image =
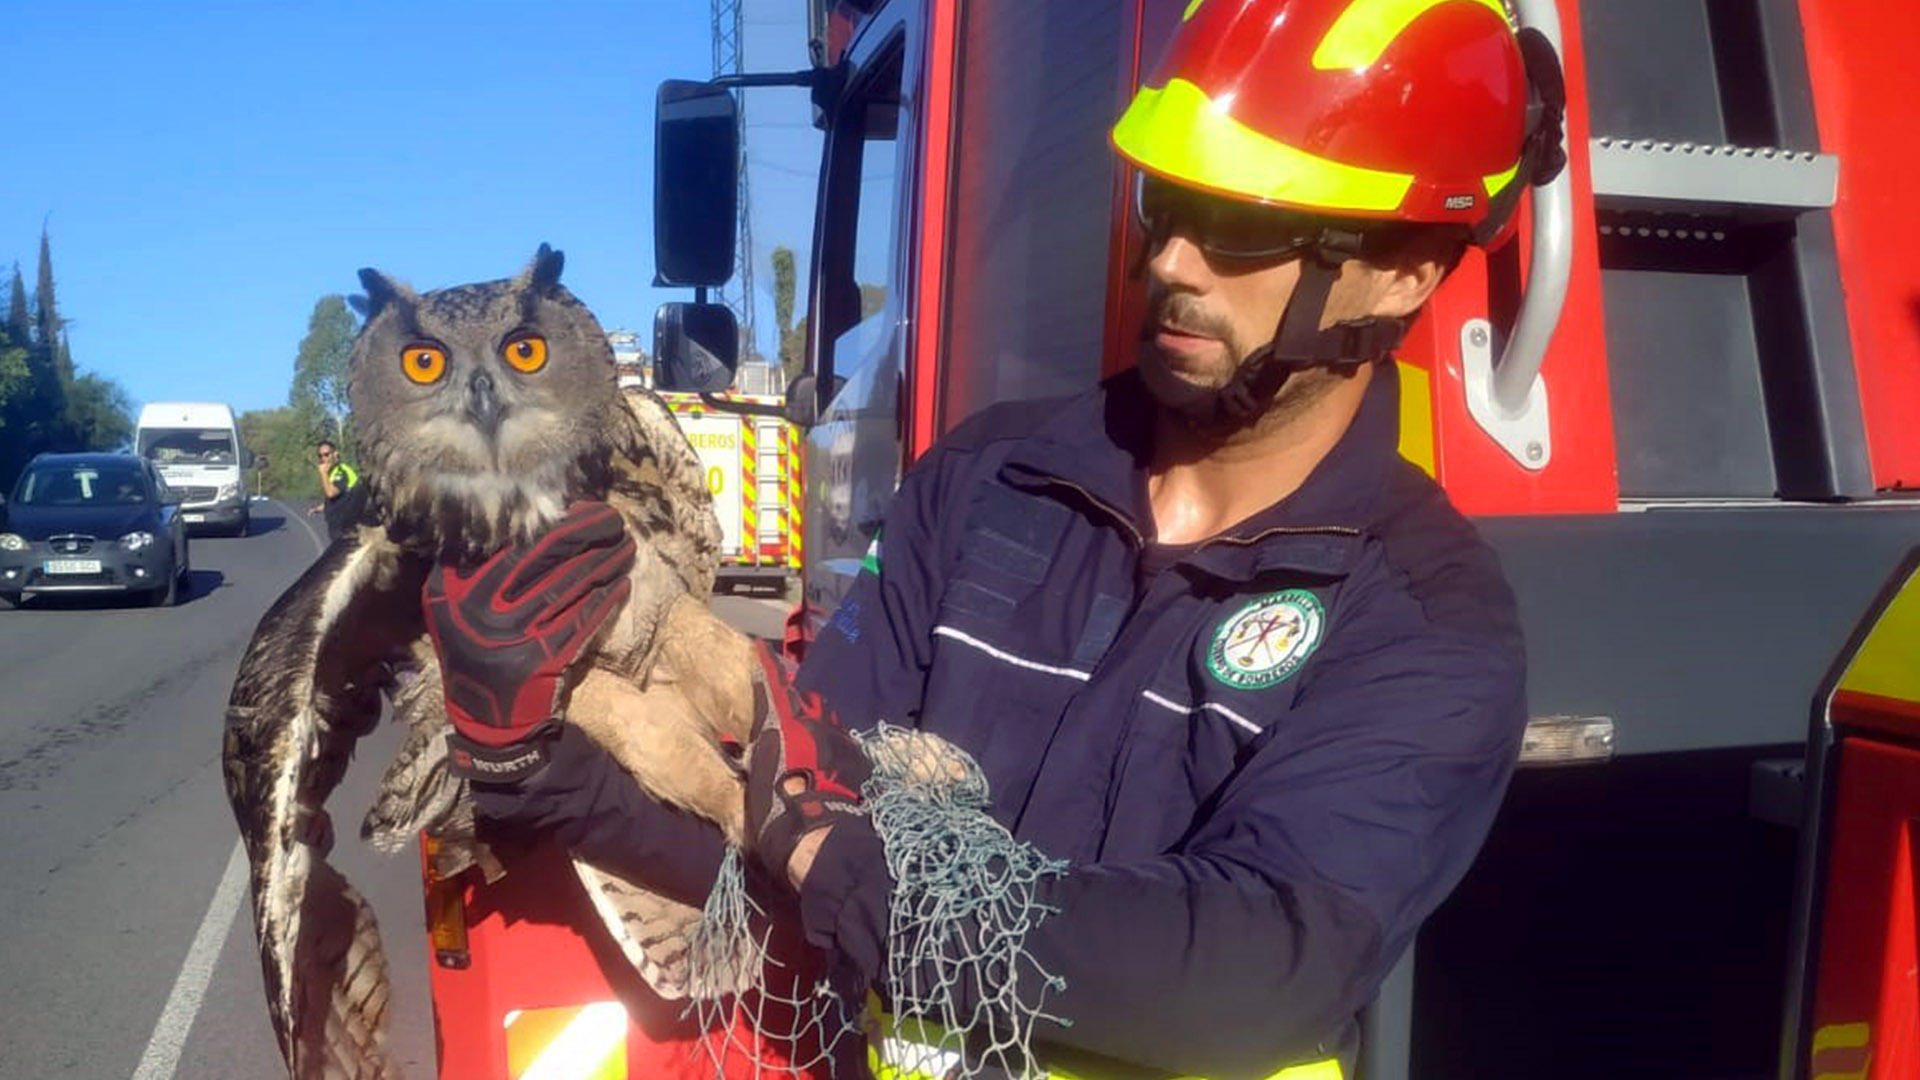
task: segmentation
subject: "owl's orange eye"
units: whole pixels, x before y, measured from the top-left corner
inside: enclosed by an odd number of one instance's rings
[[[413,382],[423,385],[435,382],[444,375],[447,364],[446,352],[438,346],[426,344],[414,344],[402,350],[401,365],[406,376]]]
[[[538,371],[545,366],[548,356],[547,341],[538,335],[527,335],[510,340],[503,346],[502,355],[509,365],[520,372],[530,374]]]

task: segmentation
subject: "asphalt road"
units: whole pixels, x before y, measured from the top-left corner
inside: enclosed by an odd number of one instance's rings
[[[261,613],[317,555],[324,533],[318,519],[276,503],[259,503],[248,538],[193,538],[191,587],[173,609],[148,609],[87,600],[42,601],[22,611],[0,611],[0,970],[1,1078],[256,1078],[284,1075],[267,1018],[235,828],[221,785],[219,754],[223,708],[241,652]],[[400,733],[386,725],[367,738],[329,808],[341,828],[332,860],[374,904],[394,972],[393,1051],[408,1077],[433,1077],[434,1058],[417,866],[409,857],[381,857],[357,843],[357,823]],[[727,597],[714,600],[721,615],[751,634],[778,635],[781,602]]]

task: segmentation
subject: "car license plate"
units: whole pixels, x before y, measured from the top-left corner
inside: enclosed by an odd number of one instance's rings
[[[202,523],[206,520],[206,515],[201,513],[186,513],[182,515],[183,521],[187,523]]]
[[[49,560],[45,562],[45,572],[49,574],[97,574],[101,572],[102,565],[100,560],[65,559],[67,560]]]

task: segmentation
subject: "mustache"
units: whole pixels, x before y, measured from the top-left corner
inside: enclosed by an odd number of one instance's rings
[[[1140,334],[1141,340],[1148,340],[1160,329],[1167,329],[1182,333],[1225,341],[1230,337],[1231,328],[1225,319],[1205,310],[1196,298],[1182,293],[1163,293],[1151,301]]]

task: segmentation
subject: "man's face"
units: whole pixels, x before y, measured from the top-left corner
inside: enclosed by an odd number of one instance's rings
[[[318,451],[318,463],[324,466],[329,466],[335,463],[337,456],[336,452],[332,447],[326,446],[321,446]]]
[[[1277,216],[1273,223],[1259,221],[1258,209],[1235,203],[1218,215],[1209,215],[1206,198],[1183,192],[1165,219],[1166,237],[1147,262],[1148,306],[1139,360],[1147,386],[1163,401],[1176,400],[1184,387],[1216,390],[1227,385],[1244,360],[1271,341],[1300,277],[1300,254],[1284,250],[1291,220],[1294,234],[1306,234],[1300,219]],[[1400,315],[1417,308],[1432,285],[1409,286],[1402,271],[1357,260],[1347,261],[1329,296],[1321,327],[1371,314]],[[1307,394],[1333,373],[1314,370],[1295,374],[1280,389],[1277,402]],[[1256,257],[1227,257],[1208,249],[1226,246],[1271,251]]]
[[[1150,386],[1176,381],[1211,390],[1224,387],[1247,356],[1271,340],[1279,318],[1299,279],[1298,259],[1260,264],[1236,264],[1207,255],[1183,229],[1172,234],[1154,253],[1148,265],[1148,312],[1140,361]]]

